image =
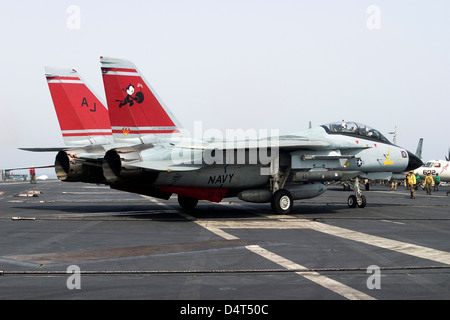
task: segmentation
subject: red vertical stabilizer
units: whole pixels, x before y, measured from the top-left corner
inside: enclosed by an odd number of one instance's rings
[[[94,145],[112,143],[112,134],[108,111],[105,106],[94,93],[90,90],[81,77],[77,74],[76,70],[70,69],[55,68],[45,67],[47,81],[61,129],[63,138],[66,145]]]
[[[132,62],[126,60],[101,57],[102,73],[107,102],[110,115],[112,131],[115,141],[129,141],[136,138],[136,142],[146,142],[151,141],[156,138],[169,137],[179,133],[180,124],[155,92]]]

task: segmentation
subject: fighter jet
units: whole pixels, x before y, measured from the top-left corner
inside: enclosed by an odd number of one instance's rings
[[[60,180],[104,183],[115,189],[167,199],[173,194],[177,195],[180,206],[185,209],[193,209],[199,200],[219,202],[228,197],[237,197],[246,202],[271,203],[273,211],[279,214],[287,214],[291,212],[294,200],[316,197],[326,191],[326,187],[322,182],[344,180],[350,180],[355,191],[346,201],[350,207],[365,207],[366,200],[359,187],[359,178],[383,179],[395,172],[410,171],[423,164],[417,157],[405,149],[393,144],[377,130],[357,122],[344,121],[332,123],[287,135],[226,140],[219,139],[205,140],[192,138],[183,128],[133,63],[127,60],[101,57],[100,61],[114,143],[93,143],[81,148],[68,148],[59,151],[55,161],[57,175]],[[86,99],[87,104],[82,106],[89,110],[93,107]]]

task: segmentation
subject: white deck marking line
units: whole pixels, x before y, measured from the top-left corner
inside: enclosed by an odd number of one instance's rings
[[[226,239],[234,240],[238,238],[222,230],[224,228],[237,228],[241,229],[250,228],[256,228],[290,229],[307,228],[334,236],[367,244],[409,255],[450,265],[450,253],[445,251],[438,250],[427,247],[421,246],[399,241],[371,235],[325,224],[304,219],[294,220],[290,216],[283,218],[285,216],[278,216],[280,222],[287,222],[281,224],[264,222],[263,225],[252,221],[248,222],[220,221],[194,221],[197,224]],[[179,214],[193,221],[195,218],[186,214],[181,213]],[[149,197],[152,201],[162,205],[167,205]]]
[[[201,220],[195,222],[202,226],[211,228],[212,227],[223,229],[310,229],[309,222],[303,219],[296,220],[285,221],[273,220],[244,220],[240,221],[226,220],[219,221],[209,220]]]
[[[296,274],[300,275],[307,279],[316,283],[348,299],[353,300],[373,300],[376,299],[360,291],[354,289],[334,280],[320,274],[316,272],[296,272]],[[289,270],[302,269],[309,270],[304,267],[269,251],[257,245],[250,245],[245,247],[251,251],[283,267]]]
[[[310,272],[306,273],[300,272],[295,273],[326,288],[348,299],[355,300],[374,300],[375,298],[332,279],[315,272]],[[303,269],[308,270],[305,267],[288,260],[257,245],[251,245],[244,247],[247,249],[269,260],[278,264],[287,269]],[[221,230],[227,222],[221,221],[197,221],[190,215],[183,213],[179,213],[179,214],[221,237],[222,237],[228,240],[235,240],[239,238]],[[270,228],[278,228],[274,225],[280,225],[280,221],[264,221],[265,227],[266,229],[269,222]],[[247,228],[240,221],[239,224],[235,223],[229,223],[228,228]],[[261,224],[254,225],[254,222],[249,221],[248,226],[252,225],[253,228],[262,228]],[[297,228],[304,228],[304,222],[302,219],[300,224],[294,224]],[[293,228],[292,223],[289,228]]]
[[[165,203],[164,203],[160,201],[155,198],[149,196],[143,195],[140,196],[144,198],[145,198],[156,204],[160,205],[161,206],[166,206],[171,207]]]
[[[395,221],[385,220],[381,220],[379,221],[390,223],[404,225],[405,223]]]
[[[235,240],[239,239],[239,238],[224,231],[217,227],[213,225],[210,226],[208,221],[199,221],[195,220],[195,218],[183,212],[180,212],[179,215],[189,220],[190,220],[200,226],[227,240]]]
[[[239,238],[224,231],[218,228],[214,227],[203,226],[204,225],[198,224],[200,225],[204,227],[208,230],[223,238],[224,238],[227,240],[235,240],[239,239]]]
[[[213,227],[220,229],[234,228],[239,229],[302,229],[309,229],[330,235],[382,248],[409,255],[450,265],[450,253],[445,251],[385,238],[330,225],[324,223],[311,221],[304,219],[293,220],[290,218],[288,219],[281,219],[273,221],[256,222],[248,221],[242,221],[238,222],[232,221],[204,221],[198,222],[199,225]]]
[[[409,255],[450,265],[450,253],[445,251],[438,250],[422,246],[385,238],[355,231],[318,222],[310,222],[311,229],[334,236],[367,244]]]
[[[309,221],[305,219],[301,219],[294,221],[282,218],[277,221],[287,223],[270,223],[264,222],[266,228],[268,227],[278,229],[288,229],[307,228],[330,235],[359,242],[405,254],[450,265],[450,253],[448,252],[417,245],[358,232],[343,228],[329,225],[319,222]],[[204,221],[192,221],[199,225],[226,239],[234,240],[235,239],[240,239],[220,229],[227,228],[237,228],[241,229],[250,228],[250,226],[240,222],[238,223],[218,221]],[[285,265],[295,264],[293,262],[271,253],[288,263]],[[261,228],[261,225],[255,225],[251,221],[251,228]],[[325,277],[329,281],[331,287],[335,281]],[[179,213],[184,216],[193,219],[191,216]],[[264,249],[266,252],[270,252]]]

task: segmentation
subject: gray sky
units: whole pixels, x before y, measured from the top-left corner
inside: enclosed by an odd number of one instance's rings
[[[306,129],[310,120],[314,126],[344,119],[363,123],[378,129],[392,141],[389,131],[398,130],[397,143],[415,153],[419,138],[424,137],[423,160],[441,159],[448,153],[450,130],[450,5],[450,1],[376,0],[309,1],[291,0],[242,0],[220,1],[211,0],[129,1],[17,1],[1,1],[0,8],[0,151],[0,168],[50,164],[54,162],[54,153],[39,154],[16,150],[20,147],[47,147],[64,145],[44,73],[44,66],[75,68],[94,90],[105,100],[99,61],[100,55],[132,60],[186,129],[193,130],[194,121],[203,120],[203,129],[277,129],[284,134]],[[38,170],[38,174],[54,173],[50,170]],[[79,14],[70,7],[79,8]]]

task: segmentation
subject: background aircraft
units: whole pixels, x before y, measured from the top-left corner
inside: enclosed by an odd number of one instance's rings
[[[427,174],[430,173],[433,177],[434,178],[438,173],[442,182],[450,182],[450,162],[446,156],[446,160],[429,160],[427,163],[420,167],[415,170],[414,169],[414,173],[419,175],[423,180]]]
[[[275,213],[286,214],[291,211],[294,200],[314,197],[324,193],[327,187],[320,182],[340,180],[351,180],[355,193],[348,198],[348,206],[365,207],[366,200],[359,187],[359,178],[378,179],[391,174],[415,169],[423,163],[418,158],[406,150],[389,142],[379,131],[356,122],[336,122],[288,135],[255,139],[235,139],[231,141],[196,141],[184,133],[180,124],[150,86],[132,62],[125,60],[101,57],[102,72],[113,138],[115,142],[103,144],[94,143],[79,149],[68,148],[59,151],[55,161],[58,178],[64,181],[76,181],[104,183],[115,189],[167,199],[173,194],[177,194],[180,206],[192,210],[200,199],[219,202],[224,198],[237,196],[244,201],[255,202],[270,202]]]

